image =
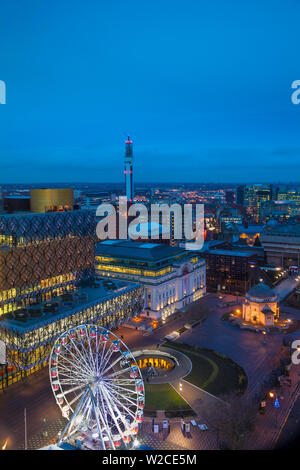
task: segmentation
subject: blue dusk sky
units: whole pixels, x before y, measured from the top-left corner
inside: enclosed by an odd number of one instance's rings
[[[1,138],[0,143],[1,167],[0,183],[72,182],[118,182],[123,180],[124,141],[128,133],[134,139],[134,164],[135,180],[147,182],[279,182],[300,181],[300,105],[291,104],[292,82],[300,78],[299,41],[300,21],[300,0],[127,0],[9,0],[1,4],[0,29],[0,78],[7,86],[6,105],[0,105]]]

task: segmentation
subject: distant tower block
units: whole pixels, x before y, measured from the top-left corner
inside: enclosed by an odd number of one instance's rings
[[[125,150],[125,167],[124,171],[125,177],[125,185],[127,201],[132,202],[134,197],[133,180],[133,158],[132,141],[128,135],[128,139],[125,142],[126,145]]]

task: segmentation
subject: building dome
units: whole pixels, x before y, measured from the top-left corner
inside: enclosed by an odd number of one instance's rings
[[[267,285],[263,283],[259,283],[250,289],[246,294],[246,298],[252,301],[262,302],[275,301],[277,300],[277,297],[273,290]]]

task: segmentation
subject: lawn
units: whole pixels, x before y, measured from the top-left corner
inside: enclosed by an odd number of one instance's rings
[[[164,346],[178,350],[187,355],[192,360],[192,372],[184,378],[189,382],[199,387],[216,396],[220,396],[235,391],[243,394],[247,386],[247,378],[243,369],[239,365],[229,358],[218,353],[212,350],[195,347],[182,343],[167,341]]]
[[[170,384],[164,383],[166,384],[145,384],[145,409],[150,410],[170,410],[174,411],[181,410],[191,410],[190,406],[186,403],[174,389]]]

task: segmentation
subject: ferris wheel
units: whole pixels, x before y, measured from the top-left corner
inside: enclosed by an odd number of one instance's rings
[[[133,355],[123,341],[109,330],[92,324],[84,324],[65,331],[56,341],[51,352],[49,364],[49,370],[51,386],[57,403],[63,414],[69,421],[61,436],[58,444],[78,439],[90,448],[105,449],[112,449],[132,447],[139,429],[139,425],[143,420],[143,411],[145,400],[144,384],[140,370]]]

